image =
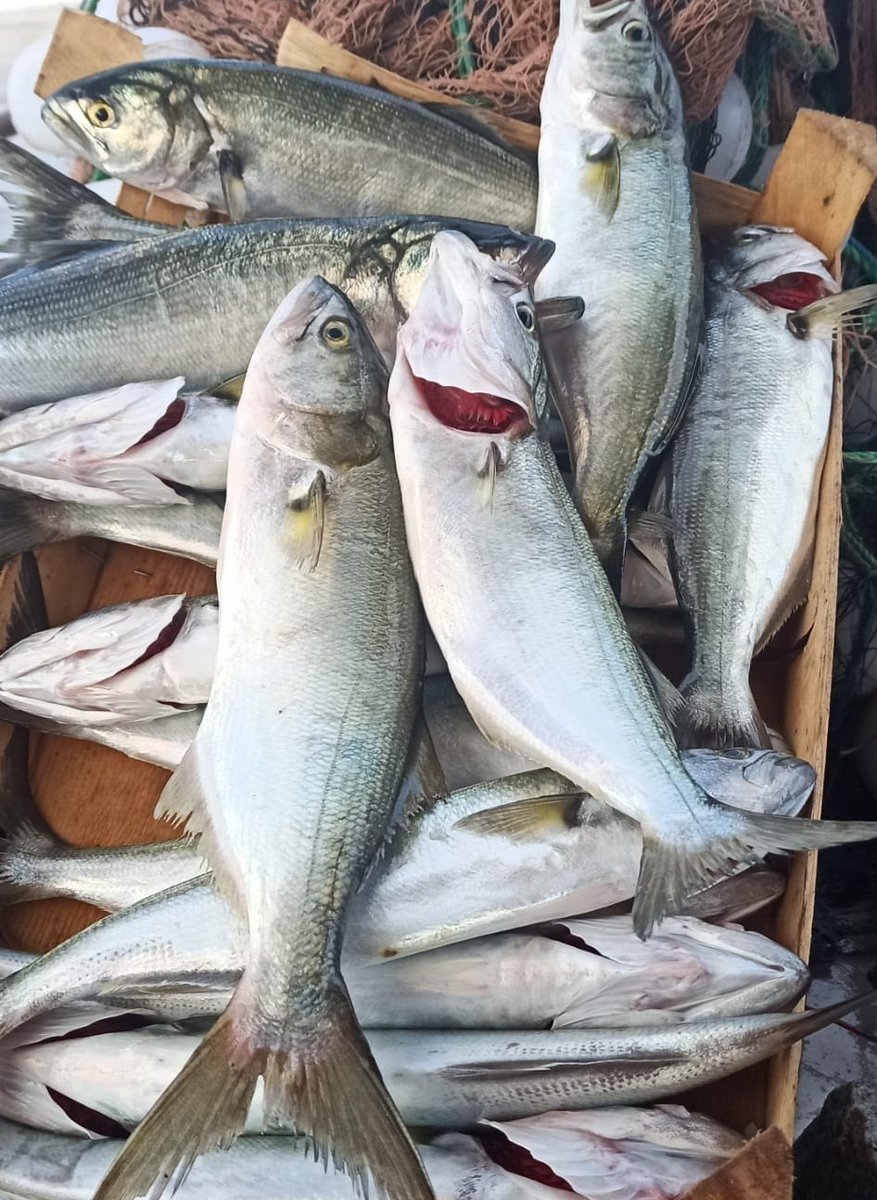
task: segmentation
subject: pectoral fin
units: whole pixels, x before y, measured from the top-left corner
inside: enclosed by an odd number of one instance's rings
[[[243,166],[238,155],[229,149],[221,149],[218,155],[220,179],[226,206],[232,221],[239,222],[246,219],[248,206],[246,188],[243,175]]]
[[[612,134],[607,134],[587,147],[585,158],[585,166],[580,184],[585,193],[608,220],[612,219],[617,208],[620,196],[620,152],[617,139]]]
[[[500,448],[495,442],[491,441],[488,446],[486,457],[478,472],[478,476],[481,482],[481,498],[483,507],[492,513],[497,474],[502,470],[503,464]]]
[[[457,821],[454,827],[489,836],[501,836],[516,842],[537,841],[550,834],[567,830],[577,825],[580,802],[579,797],[573,794],[534,798],[475,812]]]
[[[326,481],[324,473],[318,470],[305,491],[300,493],[290,490],[287,507],[287,528],[297,566],[310,573],[316,569],[322,546]]]

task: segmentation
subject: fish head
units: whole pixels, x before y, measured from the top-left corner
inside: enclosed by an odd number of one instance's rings
[[[443,220],[439,222],[432,218],[413,217],[407,220],[404,227],[392,232],[392,242],[401,246],[399,265],[395,273],[394,290],[401,309],[405,315],[409,314],[417,301],[431,258],[433,239],[441,232],[454,231],[465,236],[480,252],[514,272],[518,272],[524,284],[532,286],[553,254],[555,246],[551,240],[519,232],[503,226],[465,220]],[[382,247],[382,252],[386,258],[386,247]]]
[[[133,64],[75,81],[57,90],[46,100],[42,112],[44,122],[72,148],[111,175],[137,185],[160,191],[183,187],[194,168],[209,152],[214,139],[195,100],[193,86],[177,73],[152,65]]]
[[[390,442],[389,423],[386,413],[387,367],[367,328],[346,294],[318,275],[302,281],[281,303],[264,331],[249,368],[242,399],[263,440],[290,453],[340,469],[369,462]]]
[[[562,0],[560,72],[558,82],[580,122],[609,132],[620,138],[631,139],[649,136],[670,125],[681,128],[682,120],[681,98],[674,73],[644,0]]]
[[[546,396],[535,306],[520,269],[502,263],[484,253],[462,232],[447,230],[434,236],[424,282],[411,315],[399,332],[390,403],[441,453],[450,453],[480,473],[486,460],[496,454],[494,465],[506,464],[518,443],[538,430],[545,416]]]
[[[711,280],[730,285],[764,308],[781,310],[782,314],[799,309],[838,291],[838,286],[825,265],[825,257],[821,250],[789,228],[764,225],[750,225],[741,227],[710,243],[706,259],[706,269]]]
[[[794,815],[800,812],[813,790],[817,778],[815,770],[809,763],[790,754],[775,751],[746,748],[730,748],[720,751],[701,749],[685,752],[686,769],[696,764],[696,777],[709,794],[736,807],[750,811]]]

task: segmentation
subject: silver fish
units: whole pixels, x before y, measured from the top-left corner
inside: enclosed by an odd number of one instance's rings
[[[224,1152],[214,1152],[199,1159],[176,1193],[184,1200],[216,1200],[219,1195],[235,1196],[235,1200],[353,1200],[358,1194],[351,1180],[343,1174],[329,1170],[303,1144],[290,1137],[267,1136],[243,1139]],[[118,1140],[83,1140],[42,1132],[0,1119],[0,1194],[7,1200],[91,1200],[124,1144]],[[491,1159],[476,1139],[449,1132],[417,1146],[437,1200],[550,1200],[552,1193],[527,1177],[527,1161],[505,1169]],[[565,1166],[585,1170],[595,1147],[582,1136],[580,1154],[565,1146]],[[725,1140],[716,1133],[716,1155],[721,1156]],[[525,1144],[530,1145],[537,1130],[527,1128]],[[515,1146],[513,1129],[503,1135]]]
[[[507,1121],[542,1114],[562,1105],[565,1111],[651,1103],[674,1093],[721,1079],[795,1044],[873,999],[873,993],[826,1008],[791,1014],[775,1013],[705,1021],[675,1027],[550,1031],[416,1030],[370,1030],[367,1041],[403,1118],[412,1126],[454,1129],[485,1121]],[[65,1042],[38,1043],[9,1051],[7,1106],[23,1118],[73,1132],[68,1119],[40,1095],[40,1084],[128,1128],[143,1127],[150,1101],[167,1086],[204,1040],[160,1025],[128,1033],[99,1033]],[[261,1088],[245,1114],[250,1132],[259,1132],[268,1105]]]
[[[659,937],[644,946],[633,932],[629,915],[563,921],[521,932],[497,934],[399,959],[372,964],[343,961],[343,973],[359,1022],[366,1028],[434,1028],[529,1029],[671,1024],[782,1009],[793,1003],[807,987],[810,975],[799,958],[756,933],[707,925],[692,918],[672,918]],[[228,980],[243,967],[230,943],[225,980],[212,983],[209,971],[221,948],[215,950],[205,947],[205,969],[152,985],[150,979],[119,984],[111,999],[101,992],[102,1003],[148,1013],[170,1021],[220,1016],[230,1000]]]
[[[559,29],[541,98],[540,185],[536,230],[555,240],[559,249],[538,283],[536,297],[581,295],[585,306],[585,317],[545,336],[545,352],[554,398],[566,428],[574,469],[574,493],[598,553],[617,589],[624,549],[626,512],[635,485],[648,460],[666,445],[680,417],[696,361],[702,306],[699,240],[688,166],[680,94],[673,72],[643,0],[561,0]]]
[[[434,238],[427,276],[410,318],[401,329],[389,391],[391,419],[410,550],[426,613],[455,683],[480,728],[492,740],[552,769],[639,823],[644,841],[633,914],[637,932],[644,936],[729,860],[750,863],[777,849],[800,849],[875,837],[873,824],[813,822],[739,812],[709,796],[685,770],[670,726],[544,438],[545,390],[533,308],[521,275],[486,258],[462,234],[446,231]],[[537,805],[528,811],[535,829],[543,812]],[[527,827],[519,812],[511,818],[516,831]],[[495,824],[502,829],[508,814],[498,813]]]
[[[749,690],[751,658],[806,595],[809,579],[815,506],[831,412],[834,372],[831,353],[831,326],[810,336],[796,336],[786,324],[790,309],[802,294],[825,295],[837,290],[819,250],[790,230],[748,226],[713,244],[707,263],[706,357],[703,372],[651,503],[669,518],[674,576],[691,633],[691,668],[682,688],[684,703],[679,719],[687,745],[767,745],[767,733]]]
[[[180,487],[218,493],[225,490],[228,451],[236,409],[230,402],[204,393],[186,394],[182,375],[172,379],[131,383],[99,393],[78,396],[35,407],[0,420],[0,485],[49,499],[82,504],[119,505],[192,504]]]
[[[213,679],[218,617],[217,598],[180,595],[154,597],[95,610],[59,627],[37,632],[13,645],[0,656],[0,705],[55,724],[101,726],[164,718],[181,708],[203,706],[209,696]]]
[[[230,214],[235,219],[278,216],[339,217],[382,216],[400,212],[488,220],[531,229],[535,213],[535,164],[499,139],[477,116],[445,106],[427,107],[360,84],[320,74],[252,62],[199,62],[180,59],[127,65],[67,84],[52,95],[43,108],[44,120],[67,144],[110,174],[157,193],[169,193]]]
[[[347,934],[348,949],[355,957],[384,959],[546,920],[560,919],[628,900],[633,894],[641,842],[636,825],[599,802],[570,792],[567,802],[557,800],[558,789],[571,786],[548,771],[467,788],[423,807],[400,824],[353,907]],[[0,764],[0,889],[2,904],[61,895],[86,901],[112,913],[202,873],[203,859],[195,843],[186,841],[123,847],[73,848],[58,840],[42,819],[29,792],[26,741],[21,731],[13,735]],[[796,814],[808,799],[816,774],[804,761],[769,751],[719,754],[694,750],[684,757],[690,772],[712,792],[741,807]],[[784,880],[764,870],[752,881],[748,871],[691,896],[685,907],[692,915],[733,921],[783,894]],[[543,838],[477,832],[497,805],[515,804],[547,794],[556,814],[546,805]],[[493,905],[484,908],[484,888],[489,885]],[[134,730],[178,719],[129,726]]]
[[[303,282],[283,301],[263,333],[247,373],[232,440],[218,582],[220,613],[216,676],[196,740],[162,794],[160,809],[202,835],[201,846],[219,888],[247,926],[248,945],[243,972],[225,1012],[144,1121],[100,1188],[101,1200],[163,1190],[164,1182],[199,1154],[228,1144],[240,1133],[259,1078],[263,1078],[266,1129],[293,1127],[312,1139],[319,1152],[360,1181],[370,1180],[392,1200],[426,1200],[432,1194],[419,1160],[378,1074],[350,1003],[338,964],[347,909],[384,834],[403,775],[415,720],[422,661],[420,610],[408,556],[385,403],[386,371],[379,353],[349,299],[318,276]],[[303,703],[285,701],[292,678]],[[381,634],[376,637],[374,613],[381,612]]]
[[[0,487],[0,564],[14,556],[39,546],[83,536],[91,536],[177,555],[212,567],[216,564],[223,505],[211,495],[193,493],[186,504],[149,506],[103,506],[55,501]]]
[[[155,226],[155,235],[89,252],[31,271],[21,271],[0,280],[0,413],[152,378],[170,378],[183,374],[191,390],[208,389],[243,374],[260,335],[282,296],[305,275],[315,271],[346,289],[361,310],[383,352],[391,359],[397,324],[409,309],[419,286],[433,233],[447,227],[466,229],[477,243],[500,258],[523,262],[528,275],[535,276],[553,249],[546,241],[501,227],[447,219],[402,216],[393,218],[271,220],[169,232],[166,226]],[[85,209],[92,194],[68,180],[72,206]]]

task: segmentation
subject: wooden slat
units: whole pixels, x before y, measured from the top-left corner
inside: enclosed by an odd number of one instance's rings
[[[69,82],[128,63],[143,60],[143,47],[140,38],[121,25],[87,13],[65,8],[61,13],[34,89],[37,96],[44,99]]]
[[[772,1128],[754,1138],[735,1156],[705,1180],[685,1192],[682,1200],[793,1200],[793,1159],[791,1145],[780,1130]]]
[[[465,106],[469,113],[481,115],[492,128],[514,146],[532,152],[538,149],[540,133],[538,126],[477,108],[456,97],[446,95],[436,88],[409,80],[348,51],[323,37],[293,17],[288,24],[277,52],[277,63],[281,66],[325,73],[366,85],[378,87],[392,94],[420,103]],[[745,223],[758,197],[756,192],[695,174],[694,189],[702,229],[710,231]]]

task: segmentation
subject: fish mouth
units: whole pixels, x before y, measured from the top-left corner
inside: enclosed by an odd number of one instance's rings
[[[155,422],[152,427],[130,446],[128,450],[133,450],[140,446],[158,438],[180,424],[185,416],[187,408],[186,400],[178,396],[170,402],[165,411]]]
[[[496,435],[521,436],[532,429],[528,414],[519,404],[490,392],[471,391],[455,386],[443,384],[411,373],[422,402],[434,418],[445,427],[465,433]]]
[[[802,271],[797,271],[781,275],[772,280],[752,286],[747,290],[772,307],[792,311],[796,311],[833,294],[833,290],[824,279],[817,275]]]
[[[579,0],[578,7],[578,14],[583,22],[593,27],[598,27],[627,12],[632,6],[634,0]]]
[[[482,1126],[477,1131],[477,1136],[483,1150],[492,1161],[511,1174],[562,1192],[573,1193],[573,1188],[562,1176],[558,1175],[548,1163],[534,1156],[531,1151],[508,1136],[506,1132],[495,1127]]]

